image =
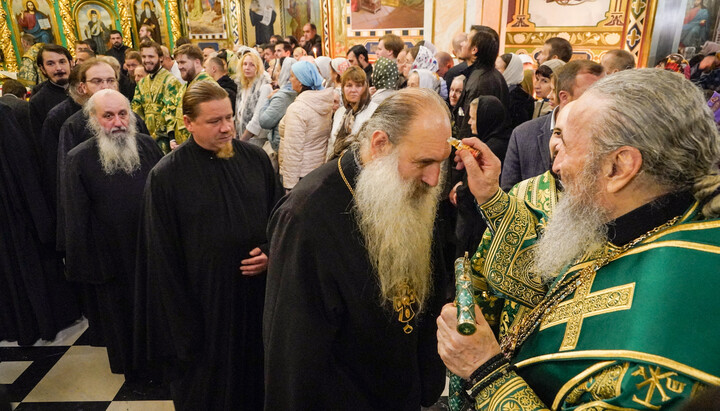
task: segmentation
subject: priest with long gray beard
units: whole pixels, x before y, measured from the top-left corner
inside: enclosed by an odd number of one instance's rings
[[[77,146],[68,153],[65,177],[64,194],[66,215],[65,228],[67,237],[66,252],[67,275],[69,280],[93,285],[97,295],[102,330],[106,344],[112,373],[125,373],[128,380],[133,378],[131,363],[133,296],[138,224],[144,186],[148,173],[162,157],[162,153],[150,135],[136,133],[135,115],[131,110],[129,101],[118,91],[107,89],[95,93],[83,108],[93,137]]]
[[[435,317],[443,300],[445,288],[440,244],[434,235],[434,223],[443,180],[441,165],[451,152],[445,138],[451,135],[449,110],[439,96],[429,89],[404,89],[384,101],[358,133],[356,145],[303,179],[275,210],[268,227],[271,241],[264,320],[266,410],[319,410],[338,409],[417,410],[435,403],[443,390],[446,374],[435,347]]]

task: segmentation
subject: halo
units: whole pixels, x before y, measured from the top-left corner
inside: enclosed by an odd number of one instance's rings
[[[95,5],[92,5],[90,9],[87,10],[86,14],[89,21],[91,20],[91,12],[94,11],[98,14],[98,17],[99,21],[102,17],[102,14],[100,9],[95,8]]]
[[[143,10],[144,11],[146,3],[147,4],[150,6],[151,11],[154,11],[154,5],[152,1],[148,0],[143,0],[141,4],[141,10]]]
[[[23,5],[25,8],[23,11],[27,9],[27,3],[30,2],[34,4],[34,9],[35,11],[39,11],[39,6],[37,1],[35,0],[24,0],[23,3]]]

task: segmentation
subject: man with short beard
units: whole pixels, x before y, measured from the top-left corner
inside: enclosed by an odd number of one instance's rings
[[[232,109],[227,93],[213,80],[192,83],[183,97],[184,123],[192,137],[160,161],[147,178],[141,222],[136,287],[135,359],[140,365],[160,359],[165,366],[164,374],[169,377],[173,400],[177,410],[260,410],[263,399],[262,308],[264,299],[267,246],[266,228],[270,213],[281,194],[281,187],[266,153],[259,147],[236,140]]]
[[[32,133],[36,146],[41,136],[43,123],[50,110],[67,98],[67,93],[66,93],[70,71],[72,67],[72,57],[67,49],[61,46],[50,44],[46,44],[41,49],[37,57],[37,63],[39,70],[49,79],[38,85],[31,96],[29,110],[31,119],[33,126]],[[39,152],[39,148],[35,151]]]
[[[156,141],[161,149],[166,154],[170,152],[170,142],[174,137],[178,96],[181,86],[180,82],[168,71],[161,64],[163,53],[160,45],[150,40],[144,40],[139,47],[144,67],[148,75],[138,82],[132,102],[132,110],[147,123],[150,134]]]
[[[130,381],[134,376],[131,364],[133,296],[138,223],[145,180],[151,169],[162,157],[162,153],[149,135],[137,133],[133,114],[128,100],[116,90],[105,89],[94,94],[83,108],[93,137],[68,152],[64,190],[66,222],[64,231],[69,239],[66,246],[67,279],[87,284],[96,292],[102,331],[112,373],[123,373]]]
[[[113,57],[117,59],[122,68],[123,65],[124,67],[126,51],[131,48],[123,44],[123,40],[122,33],[117,30],[111,30],[109,33],[109,39],[112,46],[105,54]]]
[[[415,410],[434,404],[444,388],[445,373],[437,355],[434,320],[445,290],[440,243],[434,241],[434,223],[442,182],[441,167],[451,150],[445,139],[450,135],[450,114],[445,103],[431,90],[415,88],[402,90],[385,100],[358,132],[358,143],[334,161],[327,163],[301,180],[275,211],[268,227],[271,239],[267,297],[264,314],[266,409],[298,410],[317,409],[356,409]]]
[[[179,145],[186,141],[191,136],[185,127],[183,120],[182,98],[185,92],[190,85],[200,81],[215,81],[203,68],[203,53],[198,46],[187,44],[176,49],[174,55],[175,61],[177,62],[182,78],[186,83],[182,85],[178,93],[178,101],[176,115],[174,138],[170,140],[170,148],[174,150]]]
[[[506,290],[488,290],[524,306],[506,312],[497,340],[481,313],[477,310],[477,332],[470,337],[457,334],[456,307],[446,306],[438,320],[438,350],[449,370],[467,380],[465,386],[478,409],[493,409],[502,404],[521,402],[525,409],[561,409],[594,407],[604,409],[658,409],[677,406],[697,393],[695,387],[719,383],[720,361],[708,342],[720,337],[720,326],[694,318],[715,318],[720,314],[715,295],[720,283],[716,277],[720,256],[720,169],[720,137],[701,92],[682,77],[662,70],[646,69],[619,72],[596,83],[571,107],[552,168],[562,179],[565,190],[531,255],[505,255],[504,265],[534,265],[534,271],[523,277],[497,271],[504,263],[485,268],[487,281],[505,280]],[[529,206],[524,213],[518,201],[498,190],[499,161],[480,143],[471,139],[463,141],[482,151],[482,161],[478,163],[466,149],[458,152],[470,176],[469,186],[496,235],[490,250],[507,254],[502,242],[534,242],[531,226],[537,223],[537,211]],[[524,287],[531,281],[544,285],[549,290],[528,302],[521,302]]]

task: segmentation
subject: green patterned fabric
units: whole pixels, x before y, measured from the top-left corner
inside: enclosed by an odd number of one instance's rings
[[[178,98],[181,85],[177,78],[161,66],[156,74],[146,76],[137,84],[135,93],[132,103],[132,108],[135,113],[144,119],[151,136],[155,139],[162,151],[166,154],[170,152],[168,132],[175,130],[176,114]]]
[[[680,409],[683,403],[709,385],[720,385],[720,358],[713,342],[720,340],[720,328],[714,320],[720,315],[720,306],[715,302],[720,283],[717,268],[720,264],[720,220],[704,220],[695,203],[676,224],[651,236],[602,267],[541,320],[540,325],[521,347],[512,360],[517,369],[501,368],[476,385],[475,408],[479,410],[587,410]],[[547,292],[532,279],[530,266],[524,263],[523,253],[532,248],[554,206],[557,194],[547,175],[521,183],[513,189],[514,196],[500,192],[480,208],[492,232],[489,247],[484,240],[472,261],[477,282],[485,279],[492,295],[505,299],[498,332],[501,337],[539,301],[536,297]],[[592,264],[602,255],[619,249],[609,242],[602,251],[585,257],[566,271],[568,276]],[[518,193],[525,193],[524,201],[517,200]]]
[[[204,71],[201,71],[193,80],[186,84],[181,86],[181,88],[178,94],[178,100],[176,112],[175,131],[175,142],[179,145],[188,140],[191,134],[186,130],[183,118],[182,99],[188,87],[193,84],[200,81],[215,81],[211,76]]]
[[[25,86],[33,86],[42,82],[46,79],[45,77],[37,66],[36,61],[40,50],[44,45],[44,43],[35,43],[22,57],[17,79]]]

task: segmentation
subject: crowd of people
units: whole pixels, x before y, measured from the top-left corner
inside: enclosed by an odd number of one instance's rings
[[[447,369],[456,377],[449,396],[451,409],[561,409],[583,405],[615,408],[676,406],[711,385],[720,385],[720,360],[707,343],[720,336],[719,327],[686,321],[687,313],[718,314],[713,297],[720,244],[718,232],[720,139],[707,99],[720,88],[720,47],[709,42],[691,62],[673,53],[652,69],[636,69],[634,56],[623,49],[608,51],[600,62],[574,57],[572,45],[561,37],[547,39],[537,56],[500,52],[498,32],[482,25],[453,37],[452,50],[442,51],[426,40],[413,45],[390,33],[379,39],[373,63],[365,46],[355,44],[345,56],[325,57],[314,24],[306,24],[303,38],[273,36],[268,44],[225,50],[203,49],[181,38],[171,51],[148,36],[133,51],[114,30],[105,56],[94,53],[91,42],[77,42],[74,59],[62,45],[22,43],[30,52],[17,81],[5,80],[0,105],[0,161],[1,227],[0,338],[31,346],[38,338],[49,340],[84,315],[93,345],[106,346],[111,370],[137,382],[169,384],[177,410],[408,409],[433,406],[444,389]],[[456,332],[455,260],[469,255],[477,309],[477,333],[466,337]],[[29,102],[24,101],[27,82],[35,82]],[[463,141],[460,150],[446,143],[450,136]]]

